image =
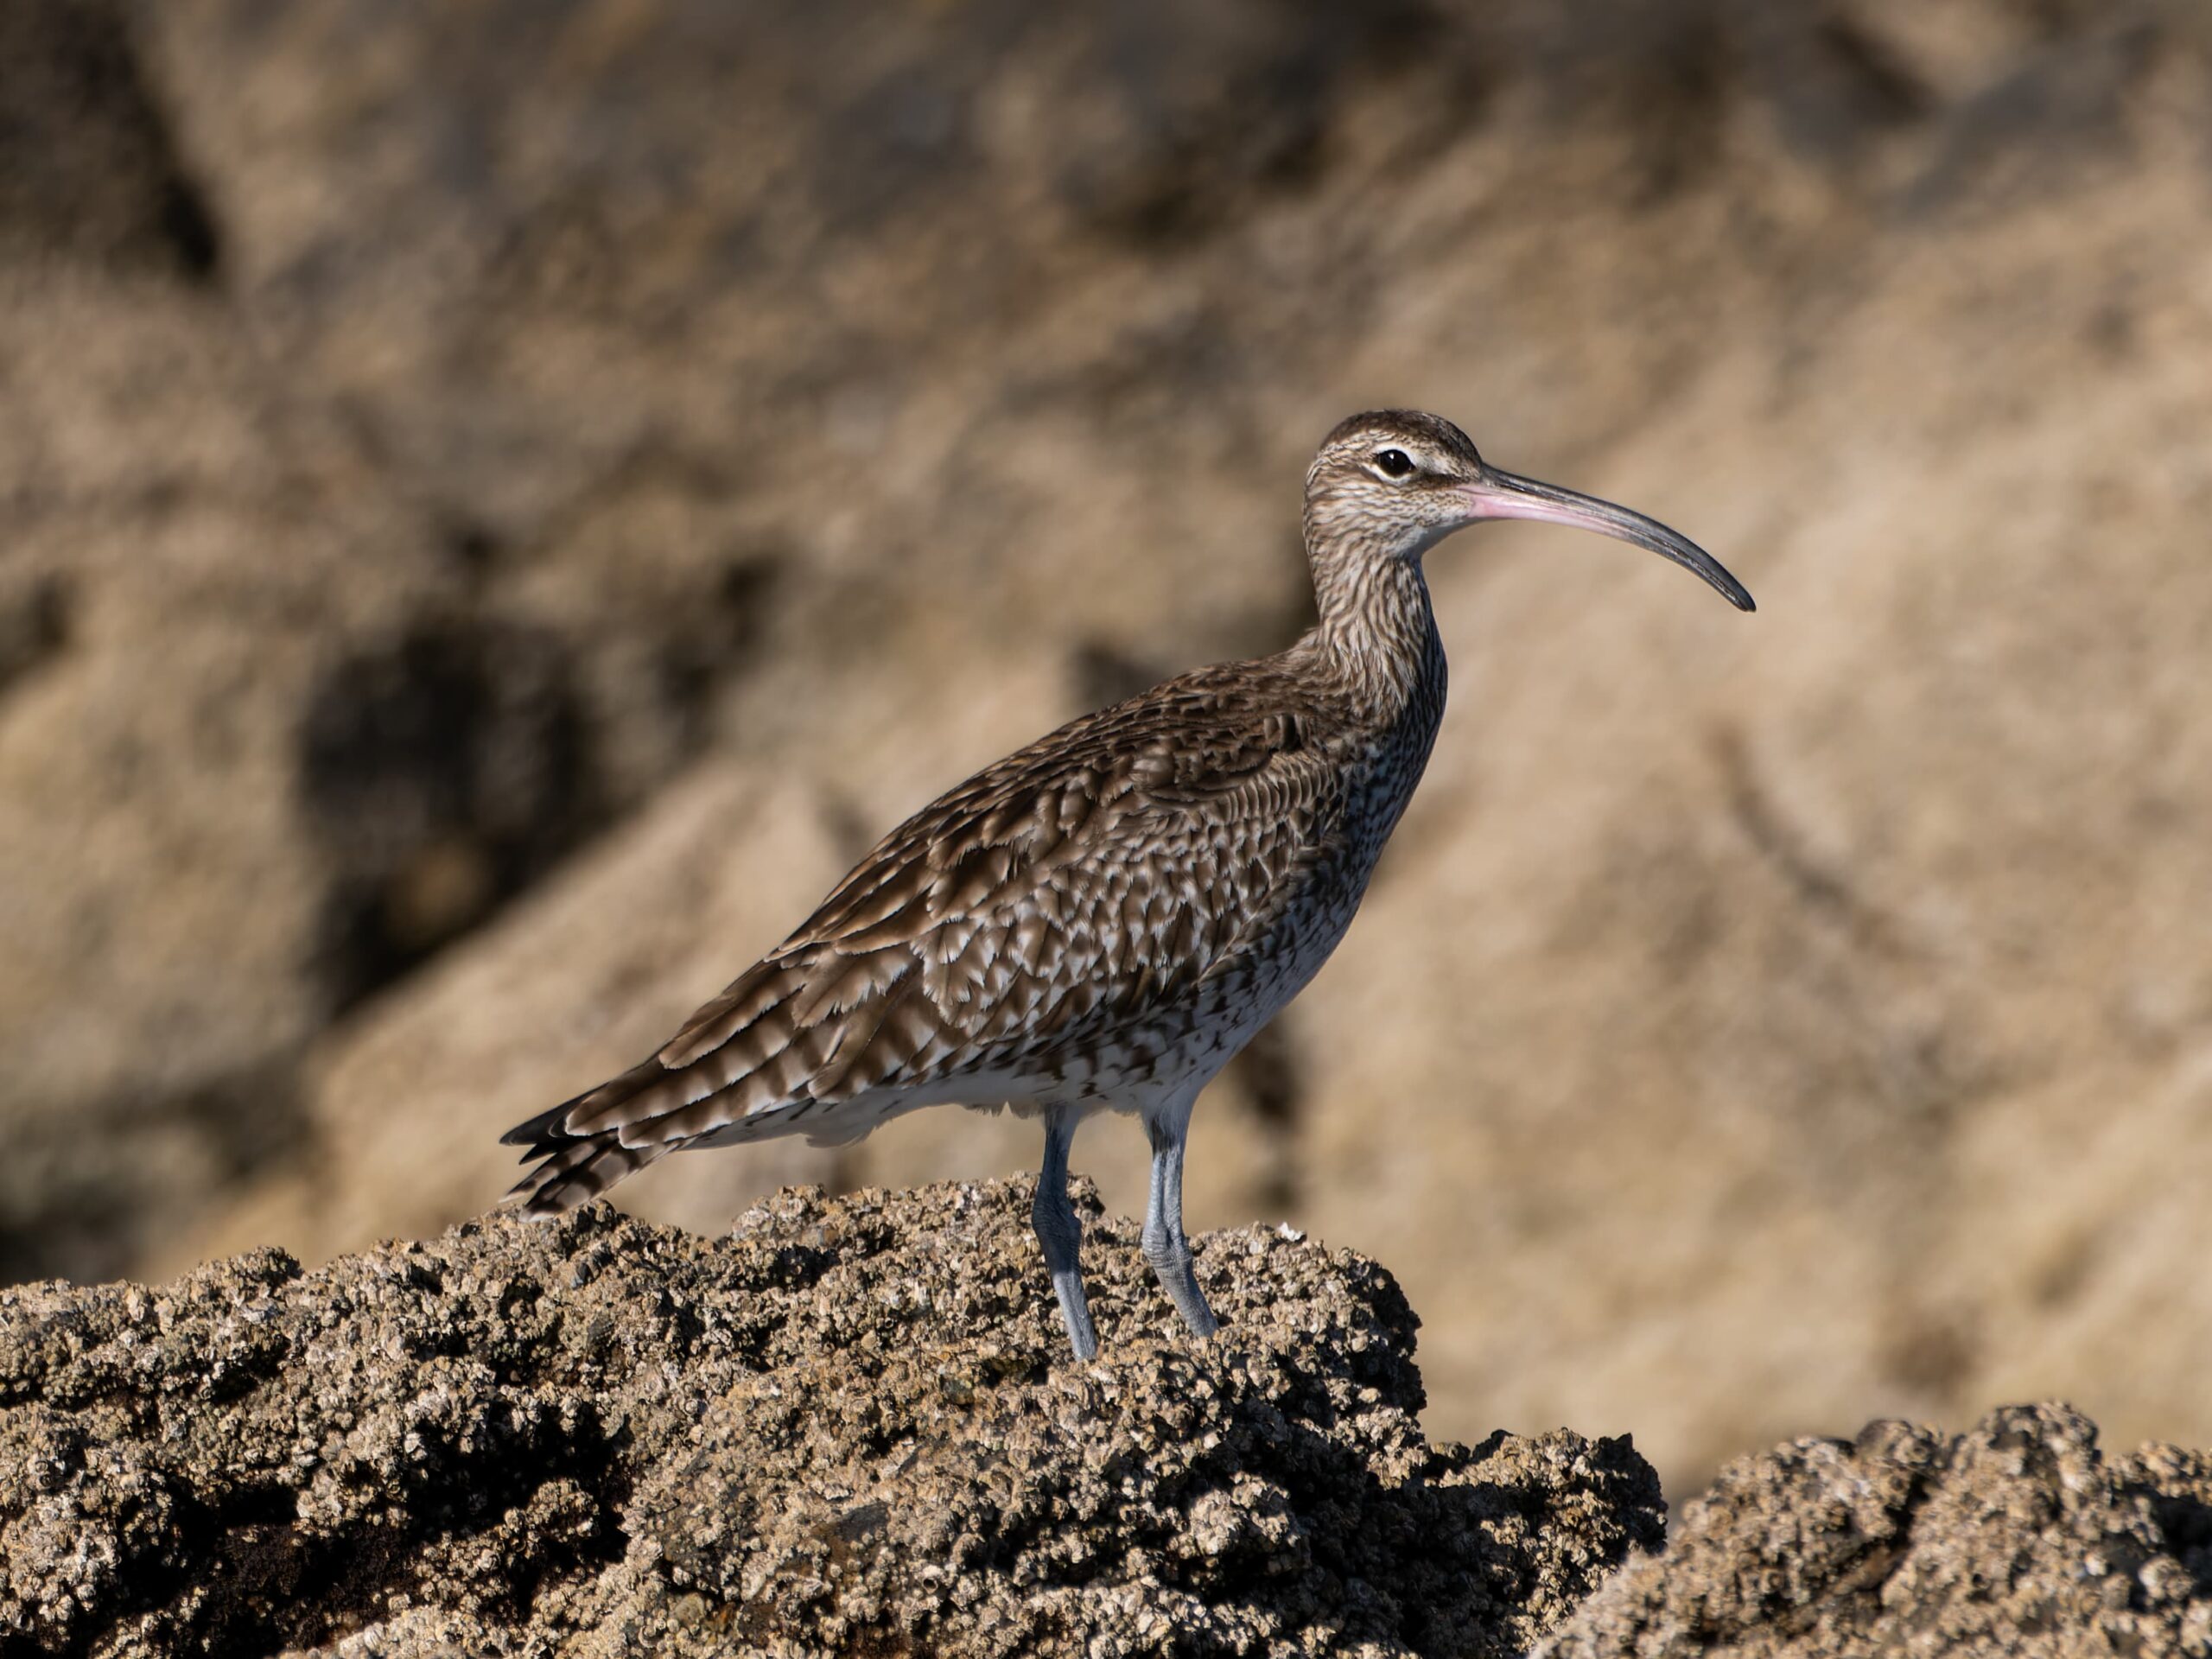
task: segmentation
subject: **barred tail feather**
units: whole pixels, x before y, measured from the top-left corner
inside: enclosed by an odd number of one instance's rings
[[[613,1078],[514,1126],[501,1136],[501,1144],[525,1146],[524,1161],[563,1146],[588,1131],[579,1120],[599,1109],[627,1101],[670,1073],[658,1058],[648,1058]]]
[[[911,954],[878,950],[855,963],[838,959],[822,985],[811,982],[807,967],[774,957],[757,965],[698,1012],[662,1050],[607,1081],[530,1118],[505,1132],[502,1142],[522,1147],[530,1168],[505,1200],[531,1215],[550,1215],[586,1202],[668,1152],[689,1146],[722,1146],[790,1133],[802,1127],[823,1144],[855,1138],[880,1120],[881,1113],[855,1115],[849,1125],[826,1123],[814,1113],[843,1104],[923,1050],[938,1031],[912,993],[918,980]]]
[[[532,1217],[550,1217],[580,1206],[682,1144],[677,1141],[632,1147],[622,1146],[619,1131],[609,1130],[539,1147],[528,1156],[540,1159],[506,1194],[502,1203]]]
[[[579,1206],[670,1152],[703,1141],[721,1144],[779,1132],[777,1102],[728,1122],[727,1108],[696,1110],[700,1103],[730,1092],[709,1070],[727,1064],[715,1049],[682,1067],[671,1067],[659,1054],[649,1058],[616,1077],[518,1123],[501,1136],[502,1143],[523,1147],[522,1162],[532,1166],[501,1202],[531,1216],[550,1216]]]

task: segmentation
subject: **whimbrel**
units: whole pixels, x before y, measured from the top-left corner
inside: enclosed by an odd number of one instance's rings
[[[1745,612],[1752,598],[1721,565],[1686,537],[1638,512],[1489,467],[1457,426],[1429,414],[1385,410],[1351,416],[1329,434],[1306,474],[1303,526],[1319,621],[1289,649],[1261,659],[1203,668],[1069,724],[979,772],[890,832],[791,936],[696,1013],[658,1052],[613,1079],[519,1124],[504,1137],[534,1164],[508,1198],[531,1213],[554,1213],[588,1200],[664,1154],[803,1132],[818,1144],[848,1143],[906,1109],[938,1103],[1007,1106],[1042,1121],[1045,1154],[1032,1217],[1075,1354],[1088,1360],[1097,1350],[1078,1265],[1079,1224],[1065,1188],[1070,1144],[1082,1118],[1102,1108],[1138,1115],[1153,1149],[1142,1252],[1189,1328],[1202,1338],[1216,1330],[1183,1230],[1181,1191],[1185,1129],[1200,1089],[1312,979],[1344,934],[1426,765],[1445,705],[1446,662],[1423,572],[1423,555],[1451,533],[1485,519],[1522,518],[1578,526],[1633,543],[1690,569]]]

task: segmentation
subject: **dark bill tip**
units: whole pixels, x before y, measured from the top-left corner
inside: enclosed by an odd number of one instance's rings
[[[1587,530],[1647,549],[1694,573],[1744,613],[1757,610],[1752,595],[1719,562],[1694,542],[1656,519],[1611,502],[1486,467],[1481,480],[1465,488],[1472,519],[1513,518],[1557,524]]]

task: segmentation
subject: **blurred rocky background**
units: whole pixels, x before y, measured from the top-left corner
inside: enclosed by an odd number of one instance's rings
[[[1410,403],[1457,417],[1498,462],[1644,507],[1711,546],[1760,598],[1749,620],[1661,562],[1541,528],[1486,529],[1430,560],[1455,696],[1431,771],[1349,941],[1303,1001],[1201,1104],[1190,1169],[1193,1230],[1284,1217],[1387,1262],[1421,1314],[1430,1432],[1632,1431],[1671,1489],[1781,1435],[2065,1394],[2112,1440],[2212,1440],[2212,17],[2196,0],[1404,0],[1358,9],[1262,0],[1045,9],[1006,0],[772,6],[716,0],[10,0],[0,25],[0,1278],[170,1274],[214,1253],[277,1244],[313,1260],[480,1211],[511,1176],[500,1129],[628,1063],[785,931],[880,830],[940,788],[1057,721],[1189,664],[1284,644],[1307,617],[1296,486],[1313,442],[1351,409]],[[783,1144],[663,1164],[620,1195],[645,1215],[716,1230],[766,1189],[1005,1174],[1034,1160],[1031,1128],[945,1109],[834,1153]],[[1116,1209],[1141,1203],[1141,1136],[1109,1120],[1077,1147]]]

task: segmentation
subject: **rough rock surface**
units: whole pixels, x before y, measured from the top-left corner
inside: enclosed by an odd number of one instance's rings
[[[2212,1652],[2212,1458],[2160,1445],[2109,1459],[2099,1453],[2095,1426],[2066,1407],[2002,1408],[1961,1438],[1889,1420],[1871,1424],[1853,1441],[1807,1438],[1728,1466],[1710,1494],[1688,1505],[1663,1555],[1642,1559],[1609,1582],[1570,1624],[1540,1648],[1541,1659],[1650,1659],[1690,1653],[1834,1659],[1847,1656],[2201,1656]]]
[[[1871,1424],[1854,1442],[1805,1439],[1732,1465],[1667,1539],[1658,1482],[1627,1439],[1493,1434],[1475,1448],[1426,1440],[1411,1310],[1388,1272],[1279,1230],[1215,1234],[1199,1241],[1200,1272],[1227,1323],[1212,1344],[1187,1343],[1141,1263],[1133,1224],[1102,1217],[1087,1185],[1091,1287],[1107,1356],[1069,1363],[1027,1229],[1026,1182],[853,1194],[787,1188],[714,1242],[594,1208],[547,1226],[497,1218],[307,1270],[274,1249],[213,1264],[168,1287],[40,1286],[0,1294],[0,1653],[111,1656],[300,1650],[380,1654],[1509,1655],[1541,1643],[1547,1659],[1980,1653],[2044,1656],[2212,1653],[2212,1458],[2159,1446],[2107,1460],[2088,1421],[2063,1406],[2006,1408],[1957,1440],[1896,1421]]]
[[[100,1655],[242,1652],[334,1643],[340,1652],[1127,1654],[1338,1652],[1506,1655],[1558,1624],[1631,1548],[1658,1543],[1664,1513],[1656,1478],[1626,1440],[1494,1436],[1475,1449],[1425,1440],[1411,1311],[1389,1274],[1360,1257],[1258,1229],[1201,1240],[1199,1270],[1228,1325],[1224,1338],[1192,1348],[1142,1268],[1133,1225],[1090,1215],[1090,1282],[1107,1358],[1068,1363],[1015,1183],[826,1198],[786,1190],[714,1243],[594,1208],[556,1224],[468,1223],[432,1243],[386,1246],[308,1274],[276,1250],[217,1263],[168,1287],[40,1286],[0,1296],[0,1645],[11,1651]]]

